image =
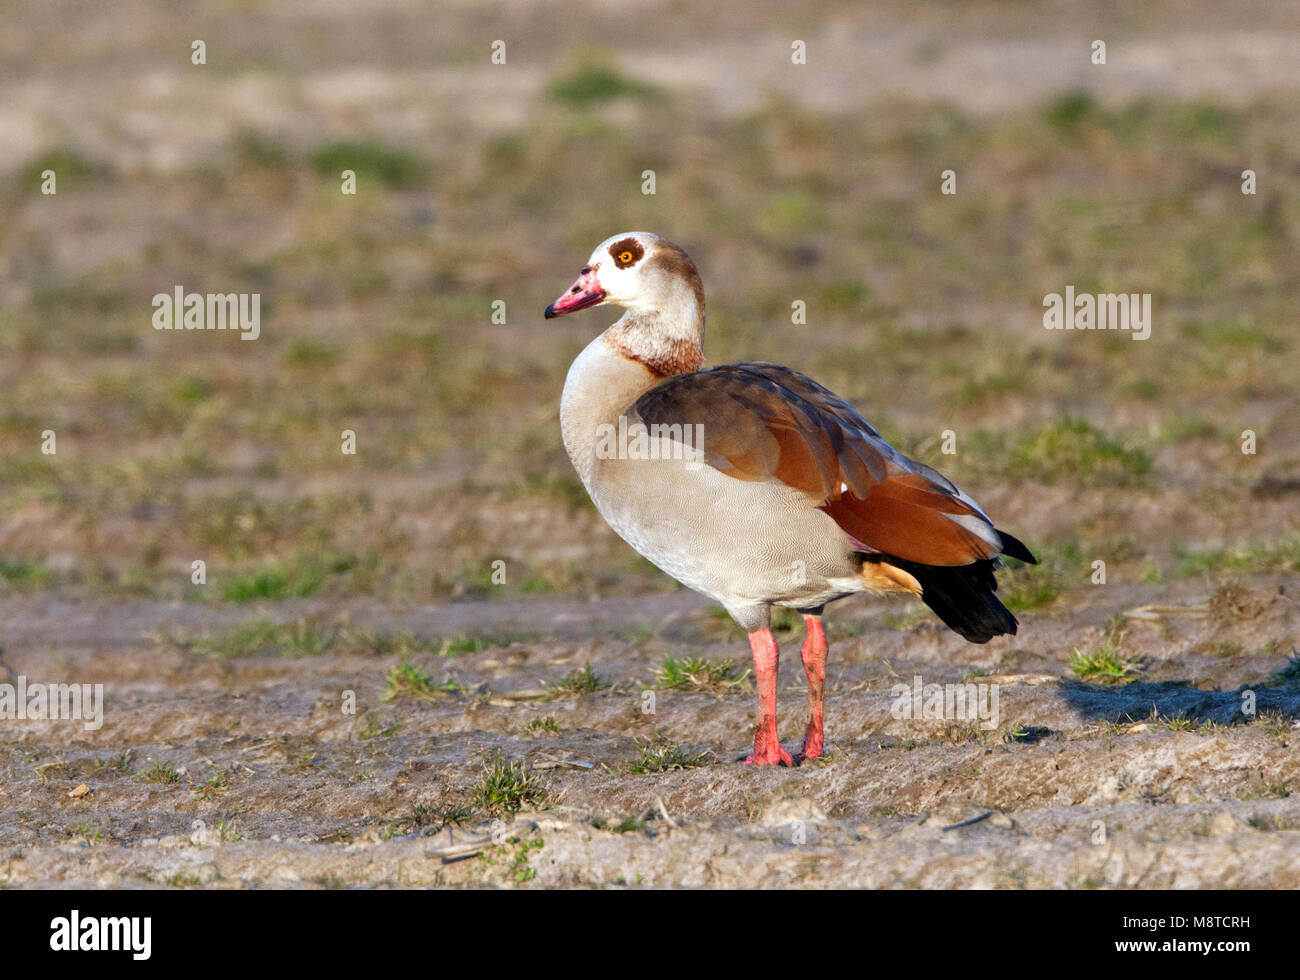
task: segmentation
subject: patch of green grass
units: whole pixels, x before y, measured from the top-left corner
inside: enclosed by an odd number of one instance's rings
[[[1086,121],[1096,118],[1097,107],[1092,97],[1085,92],[1077,91],[1064,94],[1051,101],[1043,111],[1044,120],[1054,129],[1066,133],[1073,132]]]
[[[539,850],[544,846],[544,841],[540,839],[521,841],[519,849],[514,856],[508,874],[513,885],[523,884],[534,879],[537,873],[535,869],[528,865],[532,851]]]
[[[145,782],[159,784],[178,784],[182,778],[171,763],[155,762],[139,773],[139,778]]]
[[[92,844],[102,839],[102,834],[99,829],[83,821],[65,827],[65,840],[70,841],[83,840]]]
[[[1268,683],[1271,686],[1290,688],[1300,687],[1300,652],[1293,649],[1293,653],[1288,659],[1287,663],[1270,677]]]
[[[842,281],[827,284],[821,288],[822,304],[832,313],[844,314],[858,311],[871,296],[871,289],[867,283],[855,281]]]
[[[52,169],[56,174],[57,189],[61,195],[68,191],[74,190],[78,184],[94,179],[102,175],[103,169],[75,150],[68,147],[60,147],[49,151],[28,163],[22,172],[23,189],[40,186],[43,172]]]
[[[284,362],[287,366],[310,368],[321,368],[333,366],[339,360],[340,350],[337,345],[308,338],[300,337],[291,342],[283,357]]]
[[[1235,142],[1239,128],[1234,116],[1220,106],[1198,101],[1180,104],[1175,110],[1173,120],[1178,133],[1192,139],[1203,139],[1211,142],[1224,143]]]
[[[217,822],[214,829],[219,840],[226,843],[235,842],[246,839],[248,835],[243,831],[239,829],[235,820],[228,820],[223,818]]]
[[[391,633],[345,627],[336,632],[330,648],[336,652],[358,652],[388,657],[396,656],[405,659],[415,655],[441,654],[444,641],[421,637],[409,631]]]
[[[590,56],[582,61],[573,71],[552,81],[547,88],[547,95],[552,101],[577,107],[582,107],[619,98],[631,98],[646,99],[656,95],[658,91],[654,87],[628,78],[620,73],[604,57]]]
[[[427,169],[421,159],[410,153],[389,148],[373,141],[329,143],[316,149],[310,156],[310,164],[315,171],[324,177],[338,180],[343,170],[353,170],[357,176],[358,192],[362,191],[368,181],[376,181],[385,188],[398,188],[418,184],[426,175]]]
[[[664,690],[707,691],[714,692],[732,687],[744,680],[750,671],[738,675],[731,659],[712,661],[695,657],[679,659],[669,657],[654,672],[655,686]]]
[[[287,771],[296,772],[310,772],[324,767],[324,761],[318,760],[316,751],[302,750],[294,755],[288,760]]]
[[[525,473],[522,479],[505,489],[508,496],[531,496],[562,504],[570,514],[591,506],[590,499],[584,486],[577,477],[545,475],[530,471]]]
[[[308,597],[319,591],[325,580],[324,570],[319,565],[312,564],[304,566],[286,569],[280,567],[261,570],[250,575],[235,576],[222,585],[222,595],[227,601],[238,602],[257,600],[280,600],[293,597]]]
[[[1047,606],[1061,595],[1062,589],[1060,581],[1049,573],[1034,571],[1035,566],[1024,566],[1029,570],[1023,575],[1011,577],[1009,586],[1001,596],[1002,601],[1013,613]]]
[[[754,217],[754,227],[764,237],[771,240],[787,240],[804,233],[809,227],[823,227],[825,221],[821,205],[815,197],[803,191],[796,191],[775,195],[764,201]]]
[[[555,587],[549,580],[542,576],[536,575],[528,577],[521,582],[518,587],[520,593],[528,595],[549,593],[554,591]]]
[[[1082,553],[1077,543],[1070,542],[1034,552],[1039,564],[1033,565],[1006,556],[1007,570],[999,575],[999,599],[1014,613],[1047,606],[1061,595],[1070,579],[1071,574],[1077,574],[1082,562]]]
[[[1230,548],[1194,550],[1182,545],[1176,546],[1172,574],[1176,577],[1235,572],[1300,571],[1300,532],[1290,532],[1267,540],[1245,542]]]
[[[1034,744],[1053,734],[1052,729],[1042,726],[1026,725],[1016,725],[1004,735],[1004,741],[1027,744]]]
[[[1270,832],[1300,829],[1300,823],[1294,820],[1269,814],[1257,814],[1251,816],[1246,822],[1253,829]]]
[[[0,582],[7,586],[25,590],[38,590],[50,588],[55,580],[54,572],[40,562],[26,560],[8,561],[0,560]]]
[[[640,758],[628,765],[628,772],[632,774],[644,774],[664,772],[672,770],[707,766],[714,756],[710,751],[693,754],[678,745],[656,735],[653,740],[636,740]]]
[[[435,680],[432,675],[417,668],[408,662],[404,662],[391,669],[386,679],[386,689],[380,698],[385,702],[400,697],[413,697],[421,699],[432,700],[443,694],[454,694],[462,692],[465,688],[457,682],[447,678],[440,682]]]
[[[518,642],[530,642],[536,639],[536,635],[531,633],[503,633],[469,634],[462,633],[444,637],[441,641],[437,651],[441,656],[453,657],[465,654],[472,654]]]
[[[132,750],[128,748],[116,755],[108,758],[97,760],[97,766],[101,768],[110,768],[121,774],[126,774],[130,768],[130,762]]]
[[[1066,418],[1052,423],[1018,440],[1011,448],[1007,467],[1009,475],[1050,483],[1068,482],[1083,487],[1112,486],[1130,486],[1142,483],[1151,472],[1152,460],[1144,450],[1126,445],[1107,435],[1082,418]]]
[[[372,713],[366,717],[366,723],[358,733],[358,740],[365,741],[375,738],[383,738],[391,736],[401,729],[404,723],[400,720],[386,725],[379,715]]]
[[[433,836],[449,825],[461,825],[473,818],[474,812],[469,806],[457,803],[443,803],[434,806],[416,805],[410,814],[397,820],[391,825],[386,836],[391,837],[406,833],[420,832],[425,836]]]
[[[1243,349],[1256,349],[1266,353],[1278,353],[1286,348],[1282,339],[1267,331],[1251,318],[1236,318],[1230,320],[1205,323],[1193,322],[1185,324],[1182,329],[1189,339],[1213,349],[1219,348],[1238,353]]]
[[[1194,731],[1199,728],[1199,723],[1183,711],[1178,714],[1171,716],[1161,716],[1158,721],[1165,729],[1175,732],[1185,732]]]
[[[180,379],[173,384],[170,390],[171,397],[185,406],[192,406],[211,397],[213,393],[212,386],[202,378],[195,375],[191,375]]]
[[[1106,640],[1102,647],[1092,653],[1085,653],[1075,648],[1069,660],[1069,669],[1081,680],[1104,684],[1123,684],[1135,679],[1136,673],[1134,665],[1123,658],[1120,651],[1123,634],[1113,633]]]
[[[1293,732],[1293,722],[1291,718],[1279,711],[1265,711],[1257,714],[1254,723],[1261,726],[1269,736],[1276,738],[1286,738]]]
[[[1142,377],[1133,379],[1124,385],[1123,390],[1127,393],[1144,400],[1152,401],[1158,399],[1164,392],[1164,387],[1157,381],[1150,378]]]
[[[532,734],[545,733],[557,733],[563,730],[557,719],[552,714],[544,717],[539,717],[531,719],[523,728],[524,731]]]
[[[498,752],[491,755],[484,763],[479,782],[470,789],[470,797],[479,810],[490,815],[496,815],[519,812],[525,805],[535,807],[543,805],[549,794],[524,762],[509,760]]]
[[[187,653],[219,659],[253,657],[317,656],[331,650],[338,641],[339,630],[313,626],[302,618],[294,622],[276,623],[266,616],[222,631],[213,631],[195,635],[179,632],[169,635],[168,641]]]
[[[1161,424],[1159,437],[1163,442],[1176,443],[1217,437],[1218,431],[1212,423],[1202,417],[1188,414],[1174,413],[1166,418]]]
[[[613,685],[594,673],[590,664],[586,664],[581,670],[575,670],[549,685],[550,692],[555,695],[571,694],[578,695],[584,695],[594,693],[600,690],[609,688]]]

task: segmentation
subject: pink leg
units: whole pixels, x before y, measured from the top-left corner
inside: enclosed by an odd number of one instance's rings
[[[793,765],[793,759],[781,746],[778,735],[776,715],[776,692],[779,656],[779,650],[770,629],[764,629],[748,634],[753,654],[758,696],[758,712],[753,755],[745,760],[747,764],[762,765],[768,764]]]
[[[805,733],[803,748],[797,757],[799,761],[821,757],[824,749],[824,701],[825,668],[828,646],[820,617],[813,615],[804,615],[806,637],[800,652],[808,685],[808,694],[810,717]]]

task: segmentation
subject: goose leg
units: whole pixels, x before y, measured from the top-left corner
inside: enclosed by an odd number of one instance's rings
[[[824,692],[826,659],[828,647],[820,615],[804,615],[806,633],[801,652],[801,656],[808,685],[808,697],[810,717],[806,728],[802,751],[797,756],[798,761],[819,758],[824,752]]]
[[[779,740],[776,715],[776,696],[779,654],[779,650],[771,630],[766,628],[749,633],[749,639],[752,650],[758,695],[757,725],[753,754],[744,761],[748,764],[761,765],[794,765],[793,759],[782,747]]]

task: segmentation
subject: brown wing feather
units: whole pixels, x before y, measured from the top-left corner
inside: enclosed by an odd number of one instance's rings
[[[895,451],[851,405],[805,376],[782,366],[749,361],[676,376],[646,393],[635,403],[634,411],[646,425],[703,424],[705,462],[728,476],[745,481],[776,480],[808,495],[812,504],[821,507],[862,549],[929,565],[960,565],[997,556],[1002,550],[998,532],[976,504],[936,471]]]

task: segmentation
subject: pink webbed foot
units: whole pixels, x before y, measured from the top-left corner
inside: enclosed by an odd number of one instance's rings
[[[792,756],[778,744],[774,753],[761,756],[757,755],[751,755],[744,758],[744,765],[778,765],[795,768],[798,764]]]
[[[753,754],[745,758],[745,764],[754,765],[777,765],[792,766],[796,765],[795,759],[781,746],[774,722],[770,729],[765,731],[762,725],[756,734]]]
[[[820,615],[804,615],[806,634],[801,655],[808,684],[808,694],[810,719],[806,728],[802,750],[795,757],[797,761],[820,758],[824,752],[824,702],[825,668],[828,647]]]
[[[824,753],[824,736],[821,728],[810,723],[806,730],[802,748],[794,757],[797,764],[807,760],[815,760],[821,758]]]
[[[758,717],[753,754],[745,759],[746,764],[757,765],[777,765],[794,766],[794,759],[781,746],[776,723],[776,687],[779,652],[775,639],[769,629],[763,629],[748,634],[754,659],[756,684],[758,691]]]

